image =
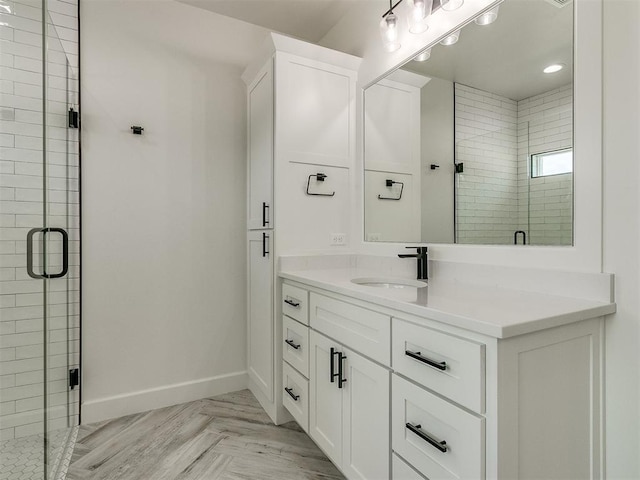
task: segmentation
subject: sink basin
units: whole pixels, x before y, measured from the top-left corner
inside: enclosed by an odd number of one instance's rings
[[[356,278],[351,280],[351,282],[359,285],[378,288],[389,289],[400,289],[423,288],[427,286],[427,283],[423,281],[399,278],[387,277],[367,277],[363,278]]]

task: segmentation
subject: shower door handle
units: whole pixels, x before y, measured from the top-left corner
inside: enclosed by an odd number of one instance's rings
[[[64,277],[68,271],[68,234],[63,228],[34,228],[29,231],[27,235],[27,272],[29,276],[35,279],[54,279]],[[53,274],[46,273],[43,261],[43,273],[39,274],[35,273],[33,267],[33,236],[37,233],[42,233],[45,238],[48,233],[59,233],[62,237],[62,258],[63,262],[62,269],[59,273]],[[41,253],[44,257],[45,252]]]

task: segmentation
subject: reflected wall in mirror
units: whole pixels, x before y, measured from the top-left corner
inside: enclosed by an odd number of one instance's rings
[[[483,244],[573,245],[573,6],[571,0],[506,0],[500,5],[497,20],[483,25],[482,17],[462,29],[455,45],[434,45],[424,61],[413,60],[365,90],[364,159],[364,228],[366,241]],[[546,74],[543,70],[552,65],[561,65],[561,70]]]

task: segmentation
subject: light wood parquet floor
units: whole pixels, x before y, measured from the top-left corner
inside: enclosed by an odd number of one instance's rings
[[[81,426],[66,480],[306,480],[317,479],[336,480],[344,478],[340,473],[295,422],[275,427],[249,391],[245,390],[212,398],[137,414],[99,423]]]

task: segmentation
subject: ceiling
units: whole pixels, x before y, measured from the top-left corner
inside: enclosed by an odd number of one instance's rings
[[[187,4],[240,20],[317,44],[326,34],[348,11],[351,7],[357,4],[370,2],[372,0],[178,0],[179,2]]]
[[[432,51],[431,58],[424,62],[410,62],[403,68],[414,72],[460,83],[515,100],[519,100],[543,93],[571,82],[573,77],[573,3],[559,9],[546,0],[506,0],[500,7],[498,19],[489,26],[478,26],[474,22],[462,29],[458,43],[452,46],[437,45]],[[543,68],[554,63],[563,63],[567,67],[555,74],[543,74]]]
[[[457,44],[447,47],[439,45],[433,48],[431,58],[425,62],[409,62],[404,69],[425,75],[454,81],[516,100],[530,97],[570,83],[573,77],[573,6],[571,1],[563,9],[553,5],[553,0],[506,0],[501,4],[498,20],[489,26],[478,26],[474,22],[463,29]],[[364,24],[384,10],[388,0],[178,0],[179,2],[264,28],[360,56],[371,39]],[[541,69],[552,63],[563,63],[568,67],[555,74],[544,74]]]

